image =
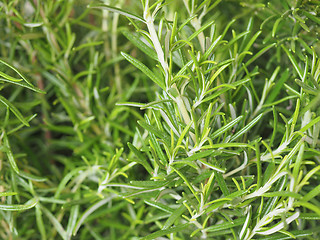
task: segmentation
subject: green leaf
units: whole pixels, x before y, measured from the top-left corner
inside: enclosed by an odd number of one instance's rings
[[[40,89],[35,87],[25,78],[23,74],[14,67],[6,62],[0,59],[0,63],[1,63],[12,69],[14,71],[29,85],[29,87],[25,86],[24,85],[24,84],[18,81],[19,82],[14,81],[10,82],[16,84],[20,83],[22,87],[23,86],[26,87],[34,91],[42,93],[46,93],[44,91]],[[1,80],[3,80],[2,78]]]
[[[59,184],[55,191],[54,198],[58,200],[61,193],[66,187],[67,184],[73,176],[78,174],[83,171],[87,168],[86,166],[83,166],[76,168],[69,172],[61,179]],[[54,211],[56,206],[54,203],[52,206],[52,211]]]
[[[230,142],[232,143],[222,143],[206,145],[203,146],[202,149],[210,149],[223,148],[225,148],[223,149],[232,147],[243,148],[250,148],[254,150],[255,148],[251,145],[244,143],[234,143]]]
[[[0,210],[7,211],[22,211],[27,210],[34,207],[38,202],[38,200],[34,198],[32,199],[29,200],[29,201],[22,205],[8,204],[0,204]]]
[[[73,229],[75,228],[79,213],[80,207],[80,205],[75,205],[71,207],[68,223],[66,232],[67,238],[67,239],[71,239],[72,237]],[[77,192],[74,199],[75,201],[79,200],[80,196],[80,194],[81,193]]]
[[[153,49],[148,46],[141,40],[135,35],[128,31],[124,30],[123,29],[122,33],[126,38],[143,52],[150,57],[155,60],[159,60],[158,59],[156,52]]]
[[[16,195],[19,193],[15,192],[0,192],[0,197],[3,197]]]
[[[244,224],[243,225],[243,226],[239,235],[241,240],[244,239],[245,235],[247,231],[251,231],[249,229],[250,225],[252,212],[251,205],[249,205],[248,210],[247,216]]]
[[[205,150],[207,151],[203,151],[195,153],[192,155],[184,159],[187,161],[190,161],[199,160],[199,159],[207,157],[213,154],[214,151],[212,150]]]
[[[315,12],[313,12],[313,14],[306,11],[302,9],[301,8],[302,13],[306,15],[304,16],[306,16],[310,19],[316,23],[320,25],[320,18],[314,15]]]
[[[298,131],[303,133],[308,129],[319,122],[320,122],[320,116],[314,119],[303,127],[304,128],[302,128]]]
[[[3,80],[7,80],[9,82],[14,82],[12,83],[23,81],[23,79],[18,79],[10,76],[0,71],[0,77],[1,77],[5,78]],[[3,78],[0,78],[1,81],[2,79]]]
[[[275,37],[276,32],[279,24],[283,19],[284,18],[280,17],[274,22],[272,32],[272,37]]]
[[[42,239],[47,239],[45,225],[42,217],[42,213],[41,209],[40,204],[38,204],[35,206],[36,220],[38,229],[41,235]]]
[[[190,128],[193,123],[191,120],[190,122],[184,129],[179,137],[179,138],[176,145],[178,147],[182,142],[184,138],[188,132]]]
[[[318,90],[311,87],[305,83],[298,79],[295,79],[295,82],[302,88],[304,92],[314,95],[318,96],[316,95],[320,94],[319,90],[317,91]]]
[[[235,220],[232,220],[232,221],[219,224],[216,224],[206,228],[204,229],[208,232],[216,232],[232,228],[232,227],[236,227],[241,225],[245,223],[246,217],[242,217]]]
[[[147,160],[139,150],[133,145],[129,142],[127,143],[129,148],[136,156],[136,162],[144,166],[144,167],[148,172],[151,176],[153,172],[153,170],[150,165],[147,161]]]
[[[41,206],[41,209],[42,211],[46,216],[52,224],[53,226],[60,235],[63,238],[61,239],[66,239],[66,232],[61,224],[57,218],[47,209],[43,206]]]
[[[209,81],[209,85],[213,84],[212,83],[221,72],[231,64],[232,63],[228,63],[222,66],[216,71],[215,72],[212,77],[211,77]]]
[[[85,210],[84,212],[78,220],[74,228],[73,235],[77,235],[76,234],[81,226],[87,218],[89,216],[95,211],[99,208],[111,201],[114,196],[112,195],[110,195],[110,196],[99,201],[95,203]],[[62,234],[63,232],[65,236],[66,234],[67,233],[62,231],[62,227],[60,224],[61,228],[60,227],[61,231]],[[59,235],[63,236],[61,234]]]
[[[172,166],[170,167],[183,179],[185,184],[186,184],[193,194],[194,196],[198,201],[200,204],[200,200],[197,193],[186,177],[184,176],[182,172],[176,169]]]
[[[46,92],[34,86],[28,84],[24,82],[18,82],[16,81],[14,82],[7,79],[0,78],[0,81],[8,82],[9,83],[19,86],[32,90],[39,93],[44,93]]]
[[[235,140],[242,135],[247,132],[262,118],[263,114],[264,113],[261,113],[247,124],[244,127],[231,137],[230,142],[234,141]]]
[[[280,79],[277,80],[275,85],[272,89],[272,90],[268,96],[265,102],[265,104],[268,104],[273,102],[280,92],[284,83],[288,80],[289,74],[289,69],[287,68],[282,74],[280,78]]]
[[[94,8],[103,10],[107,10],[113,12],[118,13],[129,18],[130,18],[141,21],[141,22],[145,22],[146,21],[142,18],[138,16],[123,10],[119,8],[118,8],[103,4],[91,4],[87,6],[90,8]]]
[[[130,184],[133,186],[150,189],[153,188],[159,188],[163,187],[169,183],[169,181],[164,181],[160,180],[156,181],[149,181],[146,180],[142,181],[130,181]]]
[[[319,107],[320,103],[320,92],[318,89],[318,92],[315,97],[311,100],[309,104],[308,104],[300,111],[299,115],[301,116],[309,110],[312,109],[317,109]]]
[[[148,124],[144,121],[138,121],[138,124],[145,129],[151,133],[152,133],[161,139],[168,143],[170,142],[170,138],[164,133],[151,125]]]
[[[209,101],[219,96],[233,88],[225,88],[223,89],[222,89],[209,96],[202,100],[202,103]],[[241,80],[240,80],[229,85],[235,86],[233,87],[236,87],[245,83],[251,80],[249,79],[251,78],[246,78]]]
[[[295,58],[294,57],[284,45],[281,45],[281,46],[286,53],[295,69],[297,72],[300,78],[303,79],[303,73]]]
[[[162,211],[172,214],[175,210],[171,208],[166,205],[159,202],[157,202],[149,200],[144,200],[145,203],[151,206],[161,210]]]
[[[94,46],[102,45],[104,42],[105,41],[97,41],[95,42],[88,42],[80,45],[76,47],[72,48],[72,51],[78,51],[84,48],[86,48]]]
[[[213,51],[218,45],[220,43],[222,43],[220,41],[222,37],[222,35],[221,35],[217,37],[213,43],[212,41],[212,44],[210,46],[203,55],[202,57],[202,61],[203,61],[207,60]]]
[[[268,192],[261,195],[264,197],[277,197],[275,196],[282,197],[290,197],[298,199],[300,199],[303,197],[299,194],[294,192],[284,191],[279,191],[275,192]]]
[[[267,46],[262,49],[247,61],[244,65],[246,67],[250,65],[252,63],[258,58],[268,51],[269,50],[277,44],[275,43],[273,43]],[[239,72],[245,69],[244,68],[244,67],[242,67],[242,68],[238,70],[237,74],[241,73]]]
[[[245,52],[249,51],[249,50],[254,43],[258,37],[262,32],[263,31],[258,31],[258,32],[254,34],[255,35],[251,37],[249,42],[246,45],[243,51],[241,52]],[[246,35],[246,37],[244,39],[248,36],[249,36],[251,35]]]
[[[196,37],[206,29],[211,26],[214,22],[215,21],[210,21],[208,22],[202,26],[196,31],[188,37],[188,42],[189,42]]]
[[[6,134],[7,133],[4,133],[3,138],[3,144],[6,148],[6,151],[7,157],[12,168],[18,175],[20,172],[14,158],[10,145],[8,138]]]
[[[216,173],[216,177],[218,184],[218,185],[220,188],[224,196],[228,196],[230,193],[230,192],[227,186],[222,174],[218,172],[214,172]]]
[[[18,109],[11,103],[5,98],[0,95],[0,102],[1,102],[12,111],[17,118],[25,125],[29,127],[30,126],[29,124],[24,118]]]
[[[152,240],[168,234],[177,233],[175,232],[180,232],[190,227],[190,225],[189,223],[185,223],[177,226],[162,230],[157,231],[148,235],[148,236],[142,238],[141,240]]]
[[[308,239],[307,237],[312,235],[316,233],[318,229],[312,229],[310,230],[294,230],[290,231],[291,234],[295,236],[296,239]],[[290,236],[288,236],[281,233],[275,233],[277,234],[273,234],[270,236],[264,236],[263,239],[266,240],[289,240],[294,239]]]
[[[173,225],[176,220],[181,217],[181,215],[185,212],[186,208],[183,204],[181,206],[172,212],[170,216],[165,223],[162,228],[162,230],[168,229],[171,225]]]
[[[200,162],[205,166],[214,170],[218,172],[225,173],[225,170],[218,167],[206,161],[199,159]]]
[[[318,185],[305,195],[302,199],[302,201],[308,202],[315,197],[320,195],[320,185]]]
[[[238,117],[222,127],[215,131],[211,136],[212,139],[214,139],[218,137],[224,133],[229,130],[235,125],[240,122],[243,117],[244,116],[240,116]]]
[[[31,174],[27,172],[21,171],[20,170],[18,174],[22,177],[36,182],[43,182],[49,180],[45,177],[42,177]]]
[[[318,214],[319,216],[320,214],[320,207],[312,204],[310,202],[302,201],[296,201],[295,203],[294,201],[294,206],[298,206],[297,207],[301,206],[306,208]]]
[[[126,59],[132,64],[140,70],[145,74],[153,81],[158,85],[164,90],[166,89],[164,82],[159,78],[148,68],[142,63],[138,60],[123,52],[121,52],[122,56]]]

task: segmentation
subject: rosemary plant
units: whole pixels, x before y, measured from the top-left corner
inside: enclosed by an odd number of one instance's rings
[[[318,34],[320,30],[320,2],[316,0],[307,1],[279,0],[264,1],[206,0],[153,1],[149,0],[109,1],[98,2],[84,1],[25,1],[0,1],[1,12],[0,83],[0,173],[1,219],[0,236],[4,239],[237,239],[318,239],[320,235],[317,225],[320,218],[320,166],[320,47]]]

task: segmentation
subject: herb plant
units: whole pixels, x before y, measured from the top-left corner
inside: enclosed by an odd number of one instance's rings
[[[89,1],[2,1],[0,3],[1,40],[0,51],[0,198],[0,238],[7,239],[275,239],[318,239],[320,235],[317,226],[320,216],[320,166],[320,46],[319,42],[320,22],[320,1],[278,0],[265,1],[207,0],[154,1],[149,0]]]

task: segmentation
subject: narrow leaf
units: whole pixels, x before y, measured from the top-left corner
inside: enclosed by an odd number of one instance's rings
[[[145,200],[144,202],[149,205],[156,208],[161,210],[162,211],[172,214],[175,210],[171,208],[166,205],[159,202],[152,201],[150,200]]]
[[[243,224],[245,224],[244,223],[246,219],[245,217],[241,217],[243,218],[239,218],[230,222],[220,223],[222,224],[216,224],[209,227],[205,229],[208,232],[215,232],[224,230],[229,229],[233,227],[239,226]]]
[[[295,69],[297,72],[300,78],[303,79],[303,72],[297,62],[295,58],[294,57],[284,45],[281,45],[281,46],[286,53]]]
[[[244,116],[240,116],[238,117],[227,124],[216,131],[212,134],[211,138],[214,139],[218,137],[230,129],[240,121],[243,117]]]
[[[176,220],[185,212],[186,208],[183,204],[173,212],[172,213],[165,223],[163,227],[162,226],[162,230],[167,229],[172,225],[173,225]]]
[[[189,223],[184,223],[186,224],[177,225],[179,226],[169,228],[167,229],[157,231],[147,236],[142,238],[142,240],[151,240],[156,239],[160,237],[165,235],[174,233],[182,231],[188,228],[189,227]]]
[[[235,140],[242,135],[247,132],[262,118],[263,114],[264,113],[262,113],[257,116],[257,117],[252,120],[234,135],[232,136],[230,140],[231,142]]]
[[[141,21],[141,22],[145,22],[145,20],[138,16],[123,10],[119,8],[118,8],[103,4],[91,4],[87,7],[91,8],[95,8],[98,9],[107,10],[113,12],[118,13],[129,18],[130,18]]]
[[[153,172],[153,170],[150,165],[147,161],[147,160],[143,155],[135,146],[128,142],[128,146],[131,151],[136,155],[136,162],[144,166],[144,168],[148,171],[151,176]]]
[[[22,205],[18,205],[12,204],[14,205],[8,204],[0,204],[0,210],[7,211],[20,211],[27,210],[34,207],[38,202],[38,200],[34,198],[30,200],[26,203]]]
[[[128,31],[124,30],[123,29],[122,33],[126,38],[143,52],[150,57],[155,60],[158,60],[156,52],[151,48],[148,46],[141,40],[135,35]]]
[[[20,171],[19,170],[14,158],[10,145],[7,135],[4,132],[3,141],[3,145],[5,146],[7,150],[6,151],[7,157],[12,168],[18,175]]]
[[[153,81],[158,85],[164,90],[165,90],[165,85],[161,79],[156,76],[153,72],[142,63],[138,60],[123,52],[121,52],[122,56],[132,64],[144,73]]]
[[[29,124],[24,118],[18,109],[11,103],[5,98],[0,95],[0,102],[1,102],[11,110],[14,114],[24,125],[29,126],[30,126]]]

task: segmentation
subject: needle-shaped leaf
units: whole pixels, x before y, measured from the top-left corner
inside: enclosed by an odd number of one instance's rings
[[[168,213],[172,214],[175,210],[162,203],[149,200],[145,200],[144,202],[149,205],[156,208]]]
[[[253,62],[269,50],[277,44],[273,43],[267,46],[262,49],[247,61],[244,65],[246,67],[253,63]],[[239,69],[237,73],[238,73],[243,70],[244,70],[244,67],[240,68],[242,69]]]
[[[155,127],[151,125],[150,125],[144,121],[138,121],[138,124],[142,127],[147,130],[151,133],[155,135],[161,139],[162,139],[169,144],[170,140],[169,136]]]
[[[162,230],[157,231],[152,233],[147,236],[142,238],[142,240],[149,240],[156,239],[160,237],[165,235],[174,233],[179,232],[180,232],[187,229],[191,225],[188,223],[184,223],[186,224],[181,224],[177,226]]]
[[[214,80],[218,77],[221,72],[231,64],[232,63],[228,63],[222,66],[216,71],[215,71],[213,75],[210,79],[209,81],[210,85],[211,85]]]
[[[29,126],[30,126],[28,122],[26,121],[18,109],[10,102],[5,98],[4,97],[0,95],[0,102],[1,102],[13,112],[14,114],[24,125]]]
[[[12,77],[8,75],[3,72],[0,71],[0,77],[2,77],[2,78],[0,78],[1,81],[2,79],[3,78],[5,79],[3,80],[7,80],[9,82],[19,82],[23,81],[23,79],[19,79]]]
[[[237,219],[236,219],[229,222],[219,223],[221,224],[216,224],[206,228],[204,229],[208,232],[216,232],[221,231],[232,228],[232,227],[236,227],[245,223],[246,217],[242,217]]]
[[[298,74],[301,79],[303,79],[303,72],[298,64],[296,59],[295,58],[287,48],[283,45],[281,45],[282,48],[285,52],[289,58],[291,62]]]
[[[207,23],[203,25],[203,26],[196,31],[191,34],[192,35],[188,37],[188,42],[189,42],[196,37],[206,29],[212,25],[213,23],[214,25],[214,21],[208,21]]]
[[[172,212],[170,216],[165,223],[162,228],[163,230],[167,229],[174,224],[174,223],[177,219],[181,217],[182,214],[186,211],[186,207],[182,204],[181,206]]]
[[[37,204],[35,207],[36,220],[38,229],[41,235],[42,239],[47,239],[46,233],[45,224],[43,220],[42,213],[41,209],[40,204]]]
[[[198,201],[200,204],[200,200],[198,196],[198,195],[195,190],[191,183],[190,183],[186,177],[181,171],[177,169],[172,166],[171,167],[181,178],[182,179],[183,179],[185,184],[186,184],[193,194],[193,195]]]
[[[66,239],[66,232],[65,230],[58,219],[52,214],[49,210],[42,206],[41,209],[42,211],[46,216],[57,231],[63,239]]]
[[[161,78],[157,77],[153,72],[142,63],[138,60],[123,52],[121,52],[122,56],[126,59],[132,64],[144,73],[153,81],[158,85],[164,90],[165,90],[165,85]]]
[[[124,30],[123,29],[122,33],[126,38],[143,52],[150,57],[155,60],[158,60],[156,52],[145,43],[137,36],[128,31]]]
[[[17,165],[12,152],[8,138],[6,134],[7,133],[4,133],[3,138],[3,145],[5,146],[6,150],[7,157],[12,168],[18,175],[20,172]]]
[[[225,173],[225,170],[220,168],[221,167],[218,167],[208,162],[201,159],[198,160],[205,166],[218,172]]]
[[[21,81],[12,81],[8,79],[0,78],[0,81],[6,82],[19,86],[32,90],[39,93],[44,93],[46,92],[34,86]]]
[[[22,211],[27,210],[34,207],[38,202],[38,200],[34,198],[23,204],[22,205],[16,204],[0,204],[0,210],[5,211]]]
[[[91,4],[87,6],[90,8],[94,8],[98,9],[105,10],[117,13],[132,19],[138,20],[142,22],[144,22],[146,21],[142,18],[136,15],[123,10],[119,8],[118,8],[103,4]]]
[[[137,162],[144,166],[144,167],[149,173],[150,174],[152,175],[153,170],[150,165],[147,161],[145,157],[143,155],[135,146],[130,143],[128,143],[128,146],[131,151],[136,155],[136,162]]]
[[[27,80],[22,73],[19,73],[21,72],[17,70],[19,69],[17,69],[10,64],[0,59],[0,63],[4,64],[5,65],[10,68],[18,74],[30,87],[35,88],[32,90],[37,89],[37,91],[41,91],[43,93],[45,92],[41,90],[34,87],[30,82],[30,81]]]
[[[272,89],[265,102],[265,104],[268,104],[273,102],[280,92],[284,83],[288,80],[289,76],[289,69],[287,68],[282,74],[280,78],[280,79],[277,80],[276,83]]]
[[[16,195],[19,193],[16,192],[1,192],[0,195],[0,197],[3,197]]]
[[[208,150],[204,151],[195,153],[192,155],[184,159],[187,161],[190,161],[199,160],[199,159],[207,157],[213,154],[214,151],[212,150]]]
[[[204,54],[202,58],[202,62],[203,61],[207,60],[213,51],[218,45],[222,37],[222,35],[219,36],[215,39],[207,50]]]
[[[242,135],[247,132],[262,118],[263,114],[262,112],[261,114],[260,114],[252,120],[240,130],[238,131],[237,132],[237,133],[232,136],[230,140],[231,142],[235,140]]]
[[[211,137],[213,138],[211,139],[214,139],[218,137],[227,131],[231,129],[231,128],[242,120],[243,116],[240,116],[238,117],[222,127],[217,130],[213,133]]]

